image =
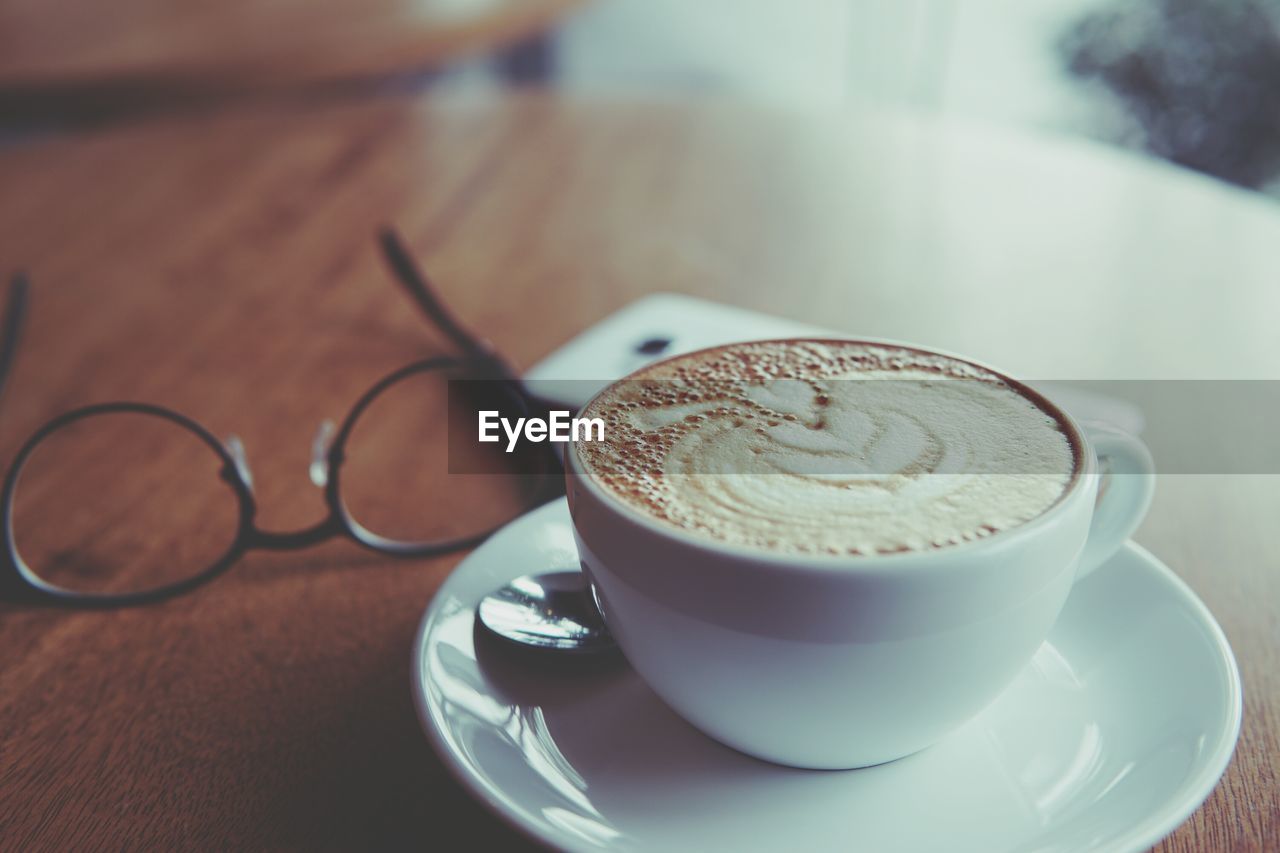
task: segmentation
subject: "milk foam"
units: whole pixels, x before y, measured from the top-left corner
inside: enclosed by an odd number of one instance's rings
[[[605,440],[579,444],[578,451],[592,477],[614,496],[662,522],[732,544],[791,553],[868,554],[921,550],[978,539],[1031,520],[1054,504],[1072,481],[1077,455],[1061,423],[997,374],[959,360],[903,348],[839,341],[790,341],[732,345],[662,362],[612,387],[590,404],[583,415],[605,419]]]

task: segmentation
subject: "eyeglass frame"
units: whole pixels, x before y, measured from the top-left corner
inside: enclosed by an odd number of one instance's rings
[[[0,566],[0,602],[24,605],[49,605],[95,609],[136,606],[168,600],[193,590],[222,575],[251,550],[291,551],[343,536],[374,552],[403,559],[436,556],[477,545],[502,525],[472,534],[433,542],[389,539],[368,529],[352,516],[341,496],[340,483],[347,442],[359,418],[385,390],[411,376],[450,369],[465,371],[508,393],[520,415],[530,415],[539,405],[512,367],[487,342],[471,333],[452,315],[393,229],[385,228],[379,232],[380,248],[393,276],[437,329],[465,354],[461,356],[436,356],[412,362],[384,375],[356,400],[322,452],[313,453],[313,467],[323,465],[317,485],[323,485],[327,514],[322,520],[299,530],[279,532],[258,528],[252,475],[237,437],[222,441],[200,423],[178,411],[152,403],[125,401],[91,404],[64,412],[44,424],[23,443],[9,466],[0,495],[0,534],[3,538]],[[78,422],[106,414],[132,414],[161,418],[186,430],[214,452],[222,464],[220,478],[228,484],[239,504],[236,534],[224,555],[192,576],[149,589],[122,593],[84,592],[51,584],[28,566],[17,547],[13,522],[15,497],[23,469],[36,448],[51,435]],[[0,331],[0,394],[15,361],[30,287],[23,273],[14,276]],[[546,486],[559,483],[560,462],[554,451],[542,451],[535,458],[541,465],[529,493],[531,507],[539,496],[553,497]],[[332,423],[325,421],[317,438],[317,451]]]

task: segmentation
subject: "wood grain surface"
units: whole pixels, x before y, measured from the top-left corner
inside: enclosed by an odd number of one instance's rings
[[[219,104],[307,87],[313,95],[337,84],[364,84],[400,75],[437,69],[463,58],[490,53],[545,32],[584,0],[186,0],[176,3],[165,0],[61,0],[54,6],[43,0],[0,0],[0,126],[48,122],[99,122],[127,115],[181,111],[195,104]]]
[[[295,80],[380,73],[428,66],[507,43],[545,27],[582,0],[273,0],[202,0],[177,4],[153,0],[123,0],[110,4],[76,0],[60,3],[55,11],[39,0],[0,0],[0,85],[68,84],[119,79],[210,77],[241,80],[284,79]]]
[[[172,119],[0,150],[0,266],[28,268],[34,281],[31,320],[13,380],[0,406],[0,458],[6,461],[39,423],[72,405],[129,397],[166,404],[244,442],[255,473],[263,526],[302,527],[324,512],[319,492],[307,479],[308,448],[316,423],[340,415],[375,378],[404,362],[442,349],[382,271],[372,237],[379,223],[396,222],[461,317],[525,366],[615,309],[656,289],[692,293],[858,333],[911,340],[969,354],[1029,378],[1280,377],[1280,211],[1267,201],[1099,147],[887,116],[827,119],[678,103],[571,103],[533,96],[462,104],[400,99]],[[429,748],[414,717],[408,686],[410,645],[421,610],[461,555],[403,564],[338,541],[298,553],[252,553],[215,584],[168,604],[112,613],[0,610],[0,849],[152,848],[293,849],[438,847],[448,840],[512,846],[525,843],[463,792]],[[1137,537],[1190,583],[1221,621],[1240,660],[1245,688],[1244,732],[1228,774],[1206,803],[1160,850],[1280,850],[1280,656],[1278,642],[1280,477],[1173,476],[1162,479],[1153,512]],[[50,504],[29,523],[54,530],[63,520]],[[140,474],[161,480],[166,472],[143,459]]]

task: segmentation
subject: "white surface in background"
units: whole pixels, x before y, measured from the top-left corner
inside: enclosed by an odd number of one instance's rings
[[[526,387],[544,401],[577,410],[606,385],[655,360],[690,351],[739,341],[789,337],[857,337],[847,332],[835,331],[684,295],[658,293],[631,303],[575,337],[525,372]],[[1141,409],[1128,402],[1072,386],[1068,381],[1031,383],[1076,419],[1103,421],[1137,435],[1146,424]],[[659,352],[647,355],[638,348],[650,339],[668,339],[671,343]]]
[[[1055,44],[1074,21],[1107,0],[824,0],[698,0],[593,0],[564,24],[557,37],[562,85],[571,90],[662,92],[700,90],[792,108],[833,108],[868,101],[1095,135],[1109,135],[1122,120],[1106,96],[1069,78]]]
[[[569,20],[558,35],[559,65],[563,85],[576,90],[710,91],[775,102],[789,107],[838,105],[846,101],[848,82],[846,71],[847,34],[853,6],[846,0],[806,0],[802,3],[755,0],[594,0]]]
[[[813,326],[682,295],[661,293],[642,298],[597,323],[526,371],[525,382],[530,391],[542,399],[580,408],[600,389],[652,361],[708,347],[745,340],[832,334]],[[669,346],[648,356],[638,349],[644,342],[654,339],[668,339]]]

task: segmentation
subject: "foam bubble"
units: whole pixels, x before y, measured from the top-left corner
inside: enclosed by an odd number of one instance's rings
[[[793,553],[874,554],[934,548],[982,538],[1035,518],[1058,500],[1072,479],[1077,455],[1061,422],[996,373],[953,358],[897,347],[838,341],[790,341],[732,345],[660,362],[611,387],[589,405],[584,415],[606,420],[605,440],[578,445],[588,471],[609,493],[663,522],[733,544]]]

